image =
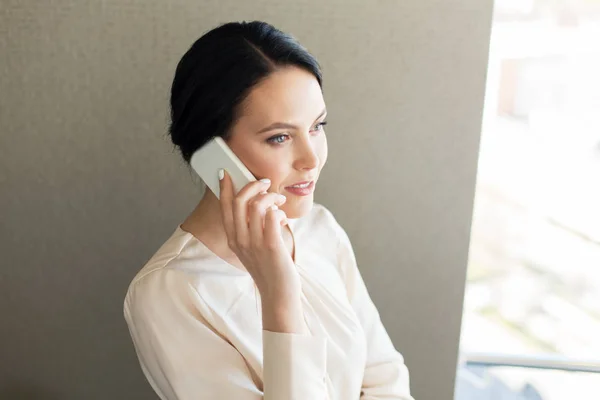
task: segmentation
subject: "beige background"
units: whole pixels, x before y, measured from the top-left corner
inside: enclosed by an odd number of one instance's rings
[[[202,193],[166,139],[169,89],[177,60],[199,35],[218,24],[232,20],[263,19],[296,36],[320,61],[324,70],[330,158],[315,198],[332,210],[352,238],[364,277],[391,336],[411,369],[413,393],[417,400],[451,399],[457,355],[486,68],[492,1],[421,0],[403,1],[201,1],[2,1],[0,15],[0,252],[0,399],[138,400],[155,398],[142,375],[122,315],[122,300],[131,278],[196,203]]]

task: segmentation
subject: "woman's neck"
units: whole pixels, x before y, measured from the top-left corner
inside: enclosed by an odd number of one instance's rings
[[[226,233],[222,222],[220,203],[214,194],[207,188],[203,197],[194,209],[182,223],[181,228],[195,236],[199,240],[205,244],[210,250],[214,252],[222,258],[231,258],[234,254],[228,246]]]

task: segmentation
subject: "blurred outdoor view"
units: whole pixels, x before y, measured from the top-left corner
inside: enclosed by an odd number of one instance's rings
[[[474,352],[543,357],[550,355],[600,363],[600,0],[496,0],[492,32],[484,114],[461,341],[461,357]],[[505,367],[488,368],[484,371],[462,367],[457,376],[457,400],[514,399],[577,400],[600,399],[600,373]]]

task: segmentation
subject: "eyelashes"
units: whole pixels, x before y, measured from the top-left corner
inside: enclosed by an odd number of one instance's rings
[[[285,134],[280,134],[282,135],[277,135],[267,139],[267,142],[270,144],[275,144],[277,145],[282,144],[286,141],[285,140],[289,135]],[[284,140],[280,140],[281,139],[282,139]]]
[[[279,145],[285,143],[285,142],[289,136],[288,134],[281,134],[273,136],[266,140],[268,144],[272,144]],[[320,132],[323,131],[324,126],[327,125],[327,120],[322,122],[315,125],[316,130]]]
[[[320,123],[315,126],[320,127],[318,126],[323,127],[326,125],[327,125],[327,121],[324,121]]]

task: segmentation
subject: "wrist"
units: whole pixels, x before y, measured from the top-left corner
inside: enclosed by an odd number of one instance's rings
[[[258,290],[262,301],[274,304],[284,303],[292,301],[295,299],[300,299],[302,291],[301,284],[299,279],[297,276],[291,279],[285,279],[269,282],[263,282],[263,284],[256,284]]]
[[[262,315],[263,329],[274,332],[308,334],[304,319],[304,314],[300,294],[298,293],[276,298],[261,298],[262,310]]]

